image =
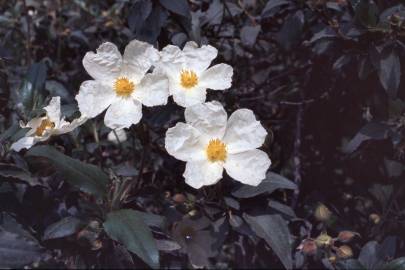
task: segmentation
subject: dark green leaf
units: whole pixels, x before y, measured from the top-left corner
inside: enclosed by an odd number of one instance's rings
[[[15,178],[25,182],[32,186],[39,185],[40,185],[36,177],[32,177],[30,173],[24,169],[12,164],[8,164],[0,163],[0,176],[7,178],[12,177],[10,178]]]
[[[299,9],[296,13],[288,17],[279,32],[276,36],[276,39],[285,50],[289,50],[293,48],[298,42],[301,37],[301,34],[304,23],[304,15],[302,11]]]
[[[364,0],[360,0],[360,2],[356,5],[355,6],[355,18],[357,22],[366,27],[369,27],[376,26],[378,21],[378,13],[379,15],[378,9],[374,1]]]
[[[382,85],[388,94],[391,98],[395,98],[400,84],[401,71],[400,60],[398,54],[393,50],[387,53],[383,51],[380,57],[379,68],[379,78]]]
[[[382,270],[401,270],[405,269],[405,257],[402,257],[395,259],[385,264],[382,268]]]
[[[358,260],[361,264],[365,266],[366,269],[372,269],[382,261],[379,257],[379,244],[375,241],[370,241],[361,249]]]
[[[290,3],[290,1],[286,0],[269,0],[266,5],[263,9],[261,15],[262,18],[265,18],[273,15],[274,13],[272,12],[273,10],[274,9]]]
[[[159,268],[159,255],[155,241],[150,230],[143,221],[142,215],[130,209],[126,209],[108,213],[106,220],[103,225],[106,232],[112,239],[121,243],[130,251],[134,253],[152,268]]]
[[[238,189],[232,192],[232,195],[239,198],[248,198],[256,196],[265,193],[271,193],[278,189],[295,189],[297,188],[296,184],[292,182],[286,178],[278,174],[272,172],[268,172],[266,178],[258,186],[254,186],[244,185]]]
[[[347,153],[351,153],[357,149],[363,142],[372,139],[377,140],[381,140],[387,138],[390,132],[389,126],[381,123],[375,122],[370,122],[361,128],[361,129],[349,142],[343,149],[343,151]]]
[[[146,0],[139,0],[141,1],[136,1],[132,7],[131,8],[128,17],[128,23],[130,30],[136,34],[138,34],[139,33],[144,25],[145,21],[148,17],[150,14],[152,10],[152,1]]]
[[[75,217],[71,216],[70,217],[66,217],[59,221],[48,226],[45,231],[44,233],[43,240],[55,239],[56,238],[61,238],[72,235],[73,234],[77,232],[84,224],[81,220]]]
[[[164,7],[170,11],[174,13],[188,18],[188,17],[192,16],[190,14],[190,9],[187,0],[159,0],[160,4]]]
[[[257,26],[246,26],[242,27],[240,34],[240,36],[242,44],[243,44],[247,46],[253,46],[255,43],[258,35],[261,30],[261,26],[259,25],[255,25]]]
[[[42,252],[42,248],[37,244],[39,243],[34,242],[29,239],[21,237],[19,235],[0,229],[0,268],[17,268],[22,267],[35,261],[39,259]]]
[[[270,200],[268,204],[270,208],[274,209],[279,212],[289,217],[293,217],[292,218],[296,217],[296,216],[293,209],[290,207],[286,205],[274,200]]]
[[[44,146],[37,146],[32,148],[27,152],[26,156],[38,156],[47,158],[56,167],[58,171],[64,178],[69,183],[83,191],[100,198],[106,196],[106,187],[109,180],[107,175],[99,168],[93,165],[82,162],[71,158],[59,152],[50,146],[42,145]]]
[[[342,260],[337,263],[337,269],[346,270],[366,270],[366,269],[358,260],[354,259],[348,259],[346,260]]]
[[[293,269],[292,254],[291,256],[292,251],[291,244],[290,245],[291,238],[287,223],[280,215],[273,215],[251,216],[244,214],[243,216],[246,221],[250,226],[253,231],[260,237],[263,238],[276,254],[283,264],[286,269]]]

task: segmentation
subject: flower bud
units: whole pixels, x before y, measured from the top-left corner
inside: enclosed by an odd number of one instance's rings
[[[317,250],[317,246],[314,240],[307,239],[306,240],[305,239],[301,245],[301,249],[304,254],[308,255],[312,255],[316,254]]]
[[[352,240],[354,237],[359,235],[358,233],[350,231],[341,231],[340,233],[339,231],[338,237],[337,237],[340,242],[346,243]]]
[[[330,236],[326,233],[322,233],[315,239],[316,245],[320,247],[324,247],[329,246],[333,244],[333,240],[331,236]]]
[[[371,221],[375,224],[378,224],[381,220],[380,216],[378,214],[372,213],[372,215],[371,213],[369,217],[370,221]]]
[[[332,215],[332,212],[323,204],[319,204],[315,211],[314,215],[317,220],[323,222],[329,220]]]
[[[173,199],[173,201],[179,204],[181,204],[185,202],[186,201],[186,197],[183,194],[179,193],[177,194],[175,194],[172,199]]]
[[[349,246],[345,245],[344,245],[340,247],[339,247],[336,252],[338,257],[342,259],[347,259],[353,256],[353,252],[351,248]]]

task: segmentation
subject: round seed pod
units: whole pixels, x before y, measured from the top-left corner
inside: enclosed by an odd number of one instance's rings
[[[336,252],[337,256],[342,259],[347,259],[353,256],[353,252],[351,248],[349,246],[345,245],[343,245],[338,248]]]
[[[371,221],[375,224],[376,224],[380,223],[381,219],[381,218],[378,214],[374,213],[372,213],[372,215],[371,213],[369,217],[370,221]]]
[[[323,222],[327,221],[331,218],[332,214],[332,212],[323,204],[319,204],[316,209],[314,215],[317,220]]]
[[[321,233],[315,240],[315,242],[318,247],[325,247],[329,246],[333,244],[333,240],[331,236],[330,236],[326,233]]]
[[[352,240],[354,237],[359,235],[358,233],[350,231],[342,231],[340,232],[339,233],[337,238],[340,242],[345,243],[346,243]]]
[[[304,254],[308,255],[312,255],[316,254],[317,250],[317,245],[314,240],[306,239],[302,244],[302,249],[301,249]]]

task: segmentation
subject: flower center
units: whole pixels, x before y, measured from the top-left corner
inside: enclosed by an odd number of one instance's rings
[[[35,132],[35,135],[38,136],[42,136],[47,129],[53,129],[55,126],[55,124],[47,118],[42,120],[40,125],[37,128]]]
[[[198,77],[194,71],[188,70],[182,70],[180,74],[180,82],[182,86],[183,87],[188,89],[193,87],[197,85],[198,81]]]
[[[226,144],[221,141],[222,140],[217,139],[213,139],[211,140],[210,140],[206,149],[206,152],[208,160],[212,162],[221,161],[225,161],[227,156]]]
[[[121,77],[117,78],[114,84],[114,89],[117,95],[119,96],[126,97],[130,96],[135,89],[135,84],[127,78],[125,77]]]

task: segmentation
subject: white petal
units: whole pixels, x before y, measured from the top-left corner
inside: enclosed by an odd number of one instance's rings
[[[121,143],[127,140],[127,135],[125,130],[123,129],[117,129],[117,130],[109,132],[107,137],[109,141],[113,142],[114,144],[118,144],[120,141]]]
[[[236,154],[230,154],[228,155],[224,166],[227,173],[232,178],[245,184],[256,186],[266,177],[266,173],[271,164],[271,161],[266,153],[257,149],[253,149],[255,150],[251,150]]]
[[[200,78],[200,86],[211,89],[216,90],[222,90],[230,88],[232,83],[233,69],[230,65],[224,64],[219,64],[213,66],[207,70],[203,72]]]
[[[195,87],[191,89],[183,89],[179,84],[172,82],[174,81],[169,81],[169,90],[170,92],[173,96],[173,100],[179,105],[183,107],[188,107],[197,104],[204,103],[206,99],[206,89],[204,88]]]
[[[90,80],[89,81],[85,81],[81,84],[79,92],[76,96],[76,101],[77,99],[79,109],[82,115],[92,118],[96,116],[105,110],[115,99],[115,94],[113,89],[103,85],[96,81]]]
[[[267,133],[259,121],[257,121],[254,114],[251,110],[247,109],[239,109],[232,114],[229,118],[226,133],[225,131],[224,141],[227,145],[229,153],[237,153],[242,152],[247,150],[251,150],[260,147],[264,143]]]
[[[216,162],[212,163],[207,161],[192,161],[186,163],[186,167],[185,171],[183,175],[186,183],[196,189],[200,188],[207,185],[212,185],[218,182],[222,178],[223,174],[223,167],[220,163]]]
[[[133,97],[140,101],[143,104],[147,106],[154,106],[163,105],[167,104],[167,100],[169,95],[168,85],[168,81],[165,75],[156,73],[146,74],[141,81],[139,85],[137,85],[135,90],[133,94]]]
[[[205,142],[201,133],[196,129],[190,125],[183,123],[179,122],[173,127],[168,129],[166,133],[165,142],[165,147],[168,153],[173,156],[177,159],[184,161],[199,160],[205,160]]]
[[[48,106],[44,107],[45,110],[50,121],[52,121],[55,125],[59,125],[59,123],[61,119],[61,110],[60,97],[53,97],[50,102]]]
[[[208,102],[206,103],[198,104],[185,108],[185,119],[188,124],[190,124],[200,131],[201,133],[206,134],[210,137],[215,138],[222,139],[224,135],[227,123],[227,114],[223,107],[221,103],[217,101]]]
[[[142,105],[140,102],[129,97],[130,98],[125,98],[117,99],[108,109],[104,118],[104,122],[106,126],[112,129],[116,129],[129,128],[133,124],[137,124],[141,120],[142,116]]]
[[[172,45],[167,45],[167,46],[163,48],[160,52],[160,62],[179,62],[183,61],[181,58],[182,51],[181,51],[179,47]]]
[[[209,45],[204,45],[199,48],[195,42],[191,41],[186,43],[183,49],[183,53],[187,67],[199,74],[208,68],[213,60],[217,57],[217,53],[218,53],[217,49]]]
[[[14,143],[12,144],[10,149],[18,152],[22,149],[26,148],[27,149],[31,148],[35,143],[36,141],[34,137],[28,136],[30,137],[23,137]]]
[[[122,60],[121,54],[115,44],[109,42],[105,42],[99,46],[96,53],[92,52],[87,52],[83,59],[83,65],[86,70],[90,76],[97,80],[104,82],[109,85],[115,78],[119,76],[121,70]]]
[[[76,128],[84,123],[88,120],[88,118],[84,116],[82,116],[80,117],[75,119],[71,122],[62,121],[64,122],[57,128],[51,130],[52,135],[58,135],[68,133],[72,131]]]
[[[126,76],[137,83],[141,80],[147,71],[149,70],[153,63],[159,61],[159,52],[151,44],[137,40],[133,40],[126,46],[123,59],[124,63],[122,71],[122,75]]]
[[[35,118],[31,119],[25,126],[21,121],[20,124],[21,128],[32,128],[24,135],[26,136],[30,136],[34,134],[39,126],[41,125],[42,121],[43,120],[47,118],[45,117],[37,117],[39,118]]]

